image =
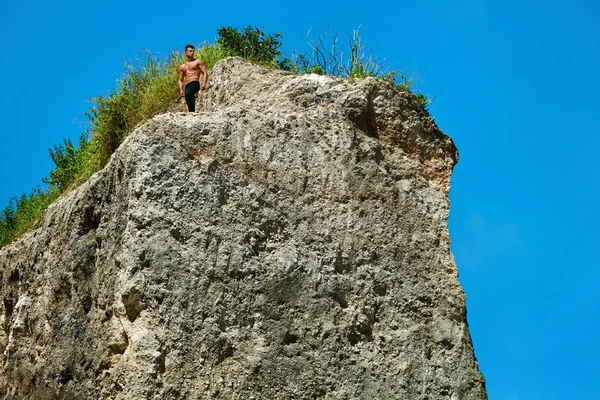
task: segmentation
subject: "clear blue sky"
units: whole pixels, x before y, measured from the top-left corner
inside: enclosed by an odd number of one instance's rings
[[[468,319],[476,353],[492,400],[598,399],[600,306],[598,246],[600,221],[599,151],[600,147],[600,3],[596,0],[495,1],[477,0],[420,0],[389,2],[332,2],[305,0],[292,7],[282,2],[203,2],[173,3],[153,1],[50,2],[34,0],[26,2],[0,1],[0,130],[3,142],[0,160],[0,207],[4,208],[10,197],[29,191],[53,168],[47,150],[64,136],[76,140],[84,128],[87,99],[109,92],[121,72],[123,61],[145,48],[164,54],[189,42],[213,41],[218,26],[264,26],[268,32],[284,32],[284,50],[307,50],[302,38],[310,28],[315,35],[325,32],[329,26],[343,36],[360,26],[363,39],[388,66],[418,77],[419,89],[436,100],[430,109],[439,127],[456,141],[461,157],[452,177],[450,230],[461,282],[467,295]]]

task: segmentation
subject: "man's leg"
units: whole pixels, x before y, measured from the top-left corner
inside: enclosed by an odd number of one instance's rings
[[[188,83],[185,87],[185,97],[189,112],[195,112],[195,96],[199,91],[200,87],[199,82],[196,81]]]

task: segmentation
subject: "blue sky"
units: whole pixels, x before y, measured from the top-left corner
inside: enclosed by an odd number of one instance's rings
[[[27,2],[0,1],[0,130],[3,143],[0,164],[0,207],[4,208],[10,197],[31,191],[53,167],[47,150],[64,136],[76,140],[85,127],[89,98],[110,92],[122,70],[123,60],[134,57],[143,47],[164,54],[189,42],[213,41],[219,26],[264,26],[268,32],[283,32],[285,52],[308,50],[301,37],[311,29],[315,36],[328,30],[339,31],[342,38],[360,25],[362,39],[391,68],[403,70],[416,79],[418,89],[436,100],[429,108],[440,128],[454,139],[461,157],[452,177],[450,230],[461,282],[467,295],[468,319],[476,353],[492,400],[600,399],[596,380],[600,377],[598,335],[600,324],[598,243],[600,220],[599,156],[600,142],[600,3],[596,0],[547,1],[421,0],[390,2],[328,2],[307,0],[290,7],[281,2],[199,2],[175,5],[157,1],[45,2],[34,0]]]

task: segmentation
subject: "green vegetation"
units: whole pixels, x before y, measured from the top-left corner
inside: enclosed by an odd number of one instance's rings
[[[257,64],[283,69],[291,69],[290,59],[284,58],[279,48],[282,46],[282,34],[278,33],[266,36],[264,32],[259,28],[254,28],[247,26],[241,33],[237,28],[227,27],[222,27],[217,30],[219,37],[216,43],[228,56],[239,56]]]
[[[47,189],[34,188],[29,195],[23,194],[20,199],[13,198],[0,214],[0,247],[5,246],[36,225],[46,210],[60,195],[84,182],[95,172],[102,168],[125,138],[136,126],[155,115],[166,112],[178,99],[178,66],[185,61],[183,52],[174,52],[168,57],[160,57],[145,51],[135,61],[125,64],[125,70],[118,84],[107,97],[100,96],[92,99],[93,104],[87,114],[92,127],[81,135],[77,147],[68,139],[50,149],[50,156],[55,165],[48,178],[43,179]],[[399,90],[411,90],[411,81],[401,72],[385,71],[382,65],[371,52],[367,55],[357,30],[350,35],[348,52],[339,44],[338,35],[334,34],[330,45],[325,45],[328,33],[315,40],[304,39],[311,49],[311,54],[294,53],[292,59],[285,57],[281,51],[282,33],[268,35],[260,28],[245,27],[242,31],[231,27],[222,27],[217,31],[219,38],[213,43],[202,43],[197,50],[197,54],[210,69],[221,59],[230,56],[239,56],[258,64],[286,70],[298,74],[313,73],[343,77],[348,79],[374,77],[388,81]],[[425,111],[429,101],[424,95],[418,94],[417,99]]]

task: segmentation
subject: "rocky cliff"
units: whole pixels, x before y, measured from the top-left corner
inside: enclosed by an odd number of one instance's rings
[[[211,73],[209,89],[201,94],[199,114],[174,112],[157,116],[134,131],[117,150],[106,167],[50,207],[39,227],[0,252],[0,396],[10,399],[487,399],[484,380],[478,369],[466,321],[465,296],[459,284],[447,227],[449,180],[458,155],[454,145],[420,109],[411,93],[395,91],[390,85],[372,78],[350,81],[314,75],[296,76],[259,67],[233,57],[217,64]]]

